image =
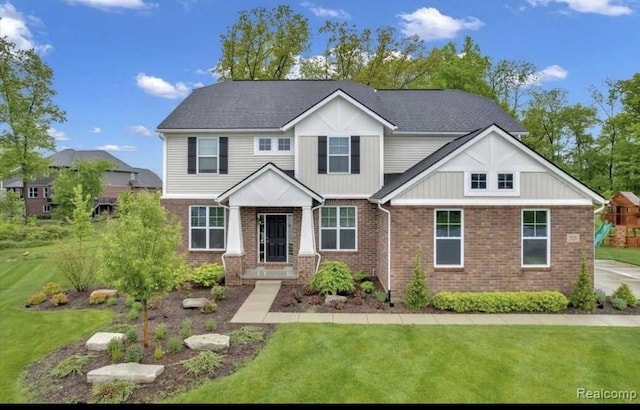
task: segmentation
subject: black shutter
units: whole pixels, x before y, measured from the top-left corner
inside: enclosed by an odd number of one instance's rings
[[[188,174],[197,174],[197,137],[188,137]]]
[[[228,174],[228,137],[219,137],[219,174]]]
[[[318,136],[318,174],[327,174],[327,136]]]
[[[351,136],[351,174],[360,174],[360,136]]]

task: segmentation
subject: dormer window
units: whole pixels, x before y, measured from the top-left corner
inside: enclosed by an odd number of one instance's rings
[[[471,176],[471,189],[474,190],[486,190],[487,188],[487,174],[485,173],[472,173]]]
[[[498,189],[501,190],[512,190],[513,188],[513,173],[498,173]]]
[[[290,137],[258,136],[254,138],[254,155],[292,155],[292,138]]]

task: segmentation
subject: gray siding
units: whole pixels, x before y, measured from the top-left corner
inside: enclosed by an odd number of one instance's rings
[[[384,144],[384,159],[385,173],[398,173],[403,172],[447,143],[457,137],[454,136],[448,136],[400,135],[385,135]]]
[[[298,137],[299,158],[298,165],[298,178],[301,182],[321,195],[331,194],[346,195],[370,195],[376,192],[380,187],[380,169],[379,136],[360,136],[360,174],[346,174],[342,175],[318,174],[317,137],[312,137]]]
[[[520,197],[524,199],[581,199],[586,197],[578,192],[572,187],[561,181],[549,173],[544,172],[528,173],[522,173],[520,177]]]
[[[429,176],[398,196],[399,199],[421,199],[425,198],[434,199],[457,199],[464,198],[464,174],[461,172],[438,172]]]
[[[168,135],[166,139],[167,146],[166,181],[166,194],[220,194],[268,162],[272,162],[283,170],[294,170],[294,155],[254,155],[254,135],[228,135],[228,174],[201,174],[191,175],[187,173],[187,135],[182,136]],[[290,135],[272,134],[280,136],[292,136]]]

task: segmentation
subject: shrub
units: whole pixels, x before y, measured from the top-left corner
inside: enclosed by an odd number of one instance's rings
[[[138,331],[136,327],[132,326],[128,328],[128,329],[125,333],[126,338],[128,343],[134,343],[138,342]]]
[[[89,298],[89,304],[94,305],[105,303],[107,299],[107,294],[102,292],[92,292],[92,293]]]
[[[144,351],[144,347],[140,344],[131,344],[126,350],[125,359],[126,363],[141,363],[143,358]]]
[[[253,326],[245,326],[241,328],[229,332],[230,343],[247,344],[259,341],[263,339],[263,333],[260,328]]]
[[[137,385],[132,381],[120,379],[114,379],[103,383],[99,383],[92,386],[89,401],[89,403],[96,404],[119,404],[125,402],[132,394],[137,387]]]
[[[180,334],[183,340],[189,338],[193,333],[192,321],[188,318],[184,318],[186,319],[183,319]]]
[[[284,307],[289,307],[297,305],[297,300],[291,297],[286,297],[282,303],[281,301],[281,306]]]
[[[215,284],[220,284],[225,274],[223,265],[216,263],[205,263],[193,269],[193,274],[192,279],[193,283],[197,286],[204,287],[211,287]]]
[[[368,272],[364,270],[359,270],[353,273],[353,275],[354,281],[358,283],[362,282],[367,281],[371,278]]]
[[[140,310],[133,308],[131,308],[127,314],[127,318],[132,322],[137,320],[139,316],[140,312]]]
[[[134,297],[132,296],[128,296],[125,301],[125,306],[129,307],[129,308],[133,307],[133,306],[136,301]]]
[[[164,356],[164,352],[161,346],[160,345],[156,345],[154,351],[153,356],[155,360],[162,360]]]
[[[205,327],[206,331],[211,332],[212,332],[216,329],[217,325],[215,319],[211,318],[207,320]]]
[[[42,291],[47,296],[52,296],[59,293],[63,292],[61,285],[55,282],[49,282],[43,286]]]
[[[107,347],[107,351],[110,358],[113,363],[118,363],[123,359],[124,355],[124,344],[122,339],[113,338],[108,342]]]
[[[436,294],[433,299],[433,306],[438,309],[459,312],[475,312],[498,313],[521,312],[542,312],[555,313],[566,309],[568,302],[567,298],[561,293],[556,291],[533,291],[529,292],[525,291],[503,292],[449,292],[443,291]]]
[[[321,294],[326,295],[351,294],[355,289],[355,281],[348,267],[345,263],[337,261],[324,261],[321,265],[318,271],[313,274],[309,283],[309,286]]]
[[[404,303],[410,310],[420,310],[428,306],[430,302],[429,298],[428,289],[426,283],[426,276],[421,261],[422,253],[420,249],[416,256],[414,264],[413,275],[406,288],[404,296]]]
[[[84,367],[93,356],[94,355],[88,354],[86,355],[75,355],[65,359],[58,363],[55,368],[51,370],[49,374],[54,377],[63,378],[73,373],[78,375],[82,375]]]
[[[94,283],[99,266],[96,249],[89,247],[70,243],[64,245],[59,252],[54,255],[54,261],[63,275],[67,278],[74,288],[79,292],[84,292],[88,290],[90,286]]]
[[[612,299],[615,298],[619,298],[625,300],[628,307],[634,307],[638,305],[638,300],[631,290],[627,283],[621,283],[612,295]]]
[[[176,353],[180,352],[183,348],[183,343],[184,343],[182,339],[178,337],[173,337],[168,340],[167,345],[167,350],[171,353]]]
[[[217,310],[217,305],[214,301],[210,300],[207,300],[202,306],[199,311],[204,314],[208,314],[213,313]]]
[[[343,300],[332,300],[329,304],[333,310],[342,310],[345,306],[345,301]]]
[[[222,300],[226,298],[226,290],[225,286],[218,285],[214,285],[211,290],[211,294],[214,299],[214,300],[218,301]]]
[[[586,257],[583,252],[580,272],[576,280],[573,284],[569,300],[570,304],[576,309],[586,311],[593,311],[595,307],[596,297],[589,273],[587,271],[587,264]]]
[[[118,301],[117,298],[113,297],[109,297],[106,301],[107,305],[110,306],[114,306],[116,305]]]
[[[380,302],[384,302],[386,299],[387,301],[387,292],[381,289],[377,289],[374,291],[374,295],[377,301]]]
[[[298,303],[302,302],[303,298],[303,296],[301,292],[297,289],[294,288],[289,294],[288,296],[293,299]]]
[[[606,301],[606,295],[603,289],[597,288],[594,292],[596,298],[596,302],[600,305],[603,305]]]
[[[192,358],[180,361],[186,370],[188,374],[191,374],[197,377],[203,374],[207,374],[212,372],[221,365],[223,357],[224,356],[212,351],[202,351]]]
[[[68,295],[64,292],[60,292],[55,294],[51,296],[51,302],[53,306],[58,306],[67,304],[69,301]]]
[[[322,299],[320,295],[316,294],[312,295],[311,295],[308,301],[309,304],[312,305],[319,305],[322,303]]]
[[[166,324],[162,323],[159,323],[155,328],[154,332],[154,336],[155,340],[162,340],[165,338],[166,332]]]
[[[620,297],[612,297],[611,299],[611,303],[614,308],[618,310],[623,310],[627,308],[628,307],[627,302],[626,300]]]
[[[371,281],[364,281],[360,283],[360,289],[366,293],[371,293],[375,290],[375,286],[373,282]]]
[[[47,296],[44,292],[40,291],[39,291],[28,296],[26,302],[27,306],[39,305],[39,304],[43,303],[47,300]]]

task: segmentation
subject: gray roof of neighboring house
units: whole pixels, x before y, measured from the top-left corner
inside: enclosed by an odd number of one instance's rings
[[[466,132],[495,123],[510,132],[525,132],[524,128],[491,99],[457,90],[378,90],[352,81],[342,80],[243,80],[239,81],[226,81],[195,89],[158,125],[157,129],[278,129],[293,120],[336,91],[341,90],[389,122],[397,126],[398,132]]]
[[[149,169],[137,168],[133,168],[137,172],[136,179],[133,185],[135,187],[158,188],[162,188],[162,181],[160,177]]]
[[[128,165],[124,162],[106,151],[102,150],[84,150],[64,149],[49,156],[52,167],[68,167],[72,165],[75,160],[106,160],[112,162],[114,166],[112,170],[127,172],[134,172],[133,168]]]

